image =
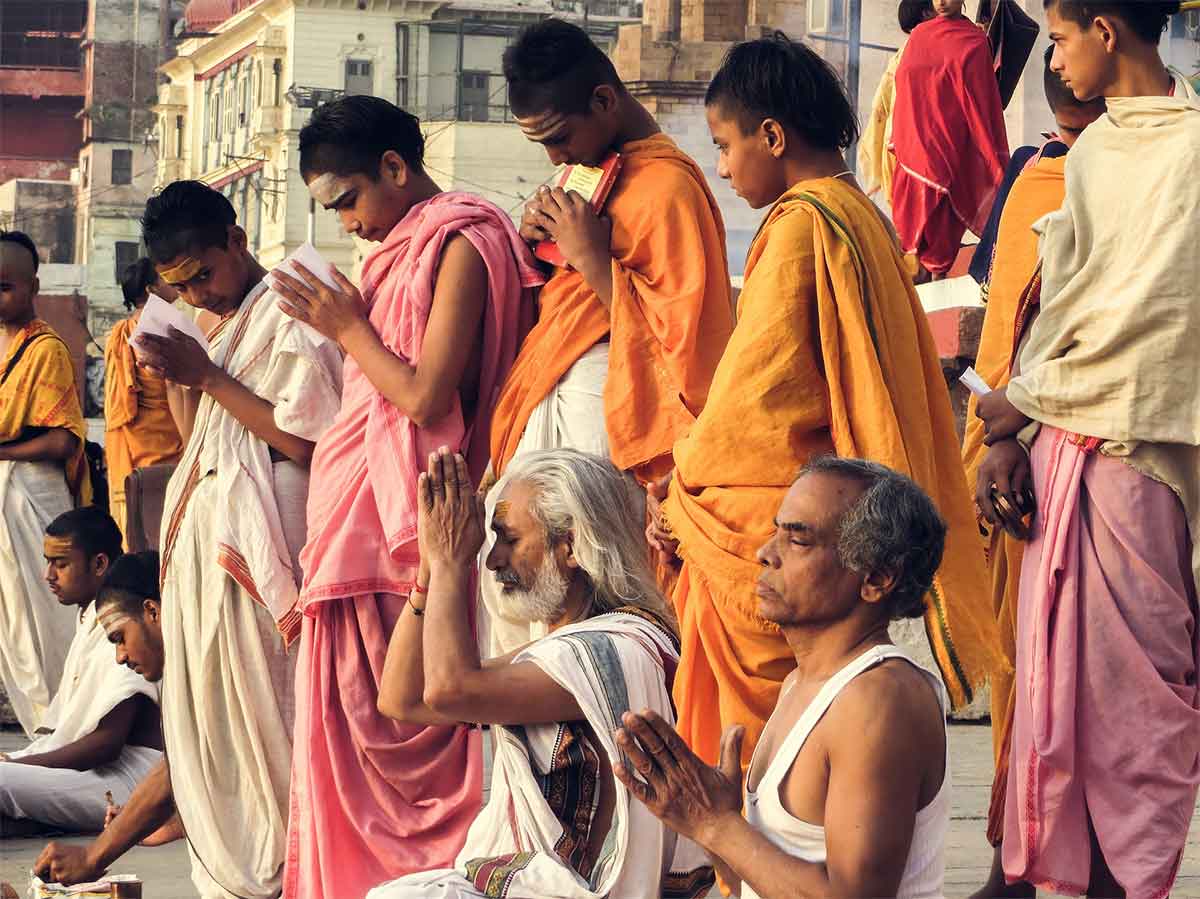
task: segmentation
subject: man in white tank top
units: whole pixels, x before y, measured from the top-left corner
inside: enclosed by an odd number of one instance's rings
[[[746,897],[847,896],[941,897],[944,871],[944,843],[949,821],[949,776],[945,724],[946,699],[937,675],[920,667],[888,639],[889,621],[923,614],[923,601],[942,556],[945,526],[931,501],[912,480],[876,463],[823,456],[806,466],[778,509],[775,534],[759,551],[758,614],[780,627],[797,659],[751,761],[744,789],[739,761],[742,728],[733,725],[724,731],[720,767],[707,766],[687,748],[676,732],[653,712],[625,715],[616,741],[630,761],[615,770],[622,782],[664,822],[708,850],[724,882]]]

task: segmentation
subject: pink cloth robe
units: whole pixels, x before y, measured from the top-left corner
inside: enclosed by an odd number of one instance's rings
[[[1030,455],[1038,506],[1035,534],[1023,561],[1018,612],[1016,699],[1002,860],[1008,881],[1025,880],[1054,893],[1083,894],[1091,876],[1089,818],[1107,864],[1130,898],[1167,897],[1179,867],[1200,781],[1200,694],[1197,687],[1198,648],[1195,583],[1191,563],[1191,545],[1183,505],[1170,488],[1141,474],[1125,462],[1089,451],[1061,430],[1043,425]]]
[[[500,388],[533,312],[531,288],[541,280],[528,251],[503,211],[474,195],[449,191],[413,208],[365,263],[362,293],[374,328],[388,348],[414,365],[418,363],[443,245],[454,234],[463,234],[485,260],[490,291],[484,314],[477,412],[467,422],[457,396],[452,411],[433,428],[420,429],[378,393],[353,359],[346,359],[341,413],[314,452],[308,508],[309,540],[300,557],[306,580],[300,597],[304,615],[296,680],[297,711],[284,896],[288,899],[360,899],[373,885],[411,872],[444,866],[454,859],[481,805],[482,763],[478,732],[462,727],[404,725],[377,712],[378,689],[390,636],[417,573],[416,482],[423,458],[442,444],[463,452],[477,482],[487,465],[490,417]]]

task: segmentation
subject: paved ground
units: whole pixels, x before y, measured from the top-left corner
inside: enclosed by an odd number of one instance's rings
[[[981,883],[990,863],[991,851],[984,838],[985,820],[992,773],[990,731],[987,726],[958,725],[951,727],[951,748],[954,783],[953,817],[947,850],[946,896],[963,898]],[[135,849],[114,867],[114,873],[135,873],[143,879],[145,899],[193,899],[196,895],[190,884],[186,849],[181,842],[153,849]],[[22,893],[28,882],[28,873],[46,839],[0,841],[0,880],[11,881]],[[1180,877],[1172,894],[1176,897],[1200,897],[1200,828],[1194,823]],[[0,732],[0,750],[16,748],[24,743],[20,735]]]

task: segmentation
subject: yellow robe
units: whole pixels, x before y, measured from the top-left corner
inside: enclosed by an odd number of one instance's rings
[[[63,468],[67,483],[78,504],[87,504],[91,499],[91,486],[84,454],[86,430],[79,393],[69,349],[48,324],[35,318],[13,338],[0,364],[0,372],[4,371],[19,348],[29,338],[33,338],[8,377],[0,387],[0,444],[17,441],[26,429],[64,428],[79,437],[79,447]]]
[[[108,473],[110,513],[124,533],[126,522],[125,480],[134,469],[178,460],[184,446],[168,406],[166,384],[163,379],[137,367],[134,353],[127,340],[135,324],[132,317],[117,323],[109,334],[105,349],[105,407],[106,431],[105,450]]]
[[[682,651],[674,692],[682,737],[708,762],[717,761],[722,727],[736,723],[746,725],[745,762],[777,700],[780,684],[795,663],[778,629],[758,616],[755,583],[760,568],[754,553],[773,534],[773,517],[800,467],[817,453],[874,459],[909,475],[931,495],[950,528],[944,560],[928,600],[926,622],[930,643],[956,706],[968,701],[996,664],[994,627],[983,577],[983,553],[962,474],[952,410],[933,339],[895,242],[878,210],[863,193],[839,179],[822,179],[797,183],[773,205],[750,249],[736,327],[697,423],[674,447],[676,472],[664,510],[684,563],[673,598],[680,619]]]
[[[890,149],[892,130],[892,112],[895,100],[895,74],[903,54],[903,47],[893,54],[874,95],[871,112],[858,145],[858,175],[867,193],[872,196],[878,193],[890,203],[896,160]]]

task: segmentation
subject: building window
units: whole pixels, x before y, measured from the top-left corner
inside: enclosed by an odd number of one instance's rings
[[[127,149],[113,149],[112,154],[111,184],[116,185],[127,185],[132,183],[132,151]]]
[[[140,248],[138,242],[118,241],[115,244],[115,280],[119,284],[122,276],[126,269],[138,260]]]
[[[86,189],[89,187],[90,175],[90,156],[84,156],[81,161],[81,175],[82,187]]]
[[[373,95],[373,63],[369,60],[347,59],[345,65],[345,95]]]
[[[488,90],[489,80],[489,73],[485,71],[463,71],[460,75],[459,86],[459,111],[458,120],[463,121],[487,122],[489,117],[489,94]]]
[[[409,91],[408,86],[409,28],[407,24],[397,23],[396,28],[397,38],[396,101],[397,105],[403,108],[407,108]]]
[[[175,118],[175,158],[182,158],[183,154],[184,136],[184,117],[178,114]]]

